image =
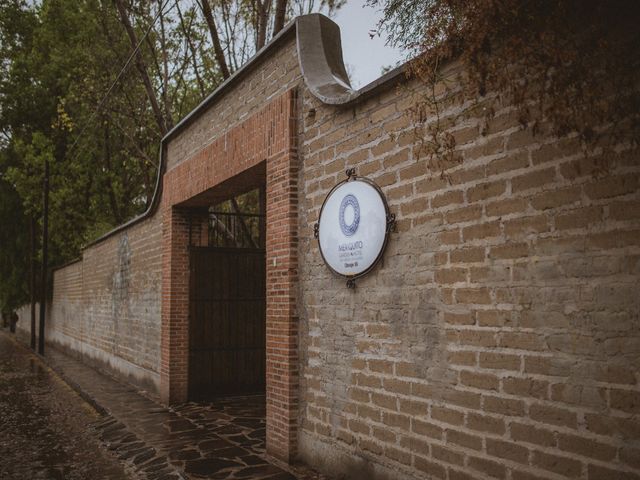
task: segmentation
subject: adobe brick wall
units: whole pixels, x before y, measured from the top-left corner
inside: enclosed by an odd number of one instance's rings
[[[508,105],[498,112],[483,136],[480,118],[455,118],[451,127],[463,162],[448,169],[444,178],[417,155],[418,145],[408,113],[421,91],[414,82],[347,108],[325,106],[306,93],[303,98],[303,165],[300,181],[300,331],[301,379],[300,452],[309,462],[347,478],[528,479],[566,478],[599,479],[640,479],[640,199],[640,159],[623,152],[608,164],[610,172],[595,178],[596,160],[584,157],[573,138],[534,137],[522,130]],[[350,166],[381,185],[398,220],[398,232],[392,235],[383,262],[352,291],[323,264],[312,229],[325,196]],[[446,103],[443,120],[454,119],[462,110],[458,103]]]

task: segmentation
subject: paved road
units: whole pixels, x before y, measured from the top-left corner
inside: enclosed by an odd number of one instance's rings
[[[5,331],[0,331],[0,480],[14,479],[79,480],[93,479],[122,480],[133,478],[127,474],[121,465],[100,447],[98,441],[89,431],[90,424],[101,419],[96,411],[30,351],[18,343]]]

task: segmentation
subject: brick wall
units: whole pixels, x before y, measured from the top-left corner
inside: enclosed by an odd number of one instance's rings
[[[185,222],[181,208],[245,170],[263,164],[267,182],[268,370],[268,445],[271,452],[289,461],[297,453],[319,468],[351,478],[415,478],[532,480],[570,478],[594,479],[640,478],[640,318],[640,297],[636,291],[640,270],[640,162],[621,147],[616,158],[584,158],[574,138],[535,137],[520,128],[509,106],[504,106],[486,127],[454,101],[446,103],[442,114],[457,142],[456,153],[463,162],[448,166],[444,176],[418,155],[418,142],[408,113],[422,92],[414,83],[368,94],[367,99],[347,107],[325,106],[311,96],[300,77],[295,42],[290,34],[168,141],[163,205],[156,215],[84,251],[83,261],[56,271],[48,337],[156,388],[163,376],[163,397],[169,401],[183,401],[186,389],[186,276]],[[381,264],[351,291],[323,265],[312,228],[326,194],[350,166],[381,185],[399,222]],[[28,315],[18,325],[28,328]]]
[[[154,393],[158,392],[159,384],[160,344],[161,221],[158,214],[122,232],[84,250],[81,260],[54,271],[53,280],[53,297],[47,311],[45,339],[90,363],[104,368]],[[22,308],[20,316],[19,328],[27,335],[30,331],[30,317],[28,308]]]
[[[302,115],[304,119],[300,226],[301,416],[300,450],[307,461],[350,478],[535,479],[552,478],[615,479],[640,478],[640,296],[637,285],[640,275],[640,161],[623,150],[614,158],[584,158],[574,138],[535,137],[520,128],[511,108],[505,105],[485,128],[479,118],[461,116],[462,105],[446,101],[443,121],[450,120],[461,163],[450,166],[443,176],[421,157],[408,112],[420,96],[420,85],[411,84],[390,90],[351,108],[327,107],[305,93]],[[391,211],[398,216],[398,232],[392,235],[383,262],[352,291],[323,264],[312,230],[325,196],[350,167],[375,180],[387,195]],[[593,176],[602,161],[610,168],[607,174]]]

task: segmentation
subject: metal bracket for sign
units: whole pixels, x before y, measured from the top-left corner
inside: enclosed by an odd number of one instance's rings
[[[396,228],[397,224],[396,219],[396,215],[392,213],[388,213],[390,214],[387,214],[386,223],[386,232],[388,233],[392,232],[396,232]]]
[[[368,273],[378,264],[382,257],[390,232],[396,232],[397,223],[395,214],[389,212],[389,208],[386,200],[379,186],[372,181],[365,177],[358,177],[355,168],[348,168],[345,172],[347,178],[334,186],[325,199],[325,203],[334,190],[344,183],[359,179],[368,183],[374,187],[379,193],[387,212],[386,219],[386,234],[383,247],[378,256],[371,266],[365,271],[351,277],[347,278],[346,285],[348,289],[356,289],[356,279],[362,277]],[[319,221],[313,224],[313,233],[315,239],[319,239]],[[324,202],[321,208],[321,214],[324,207]],[[321,256],[324,258],[322,250],[320,250]],[[332,271],[336,272],[327,264]]]

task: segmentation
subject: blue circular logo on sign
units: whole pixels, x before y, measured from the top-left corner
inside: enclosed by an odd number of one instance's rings
[[[341,230],[345,236],[352,236],[358,229],[360,218],[360,207],[357,199],[353,194],[348,194],[343,199],[340,205],[339,214],[339,221]],[[348,206],[353,207],[353,220],[351,224],[347,225],[345,221],[345,211]]]

